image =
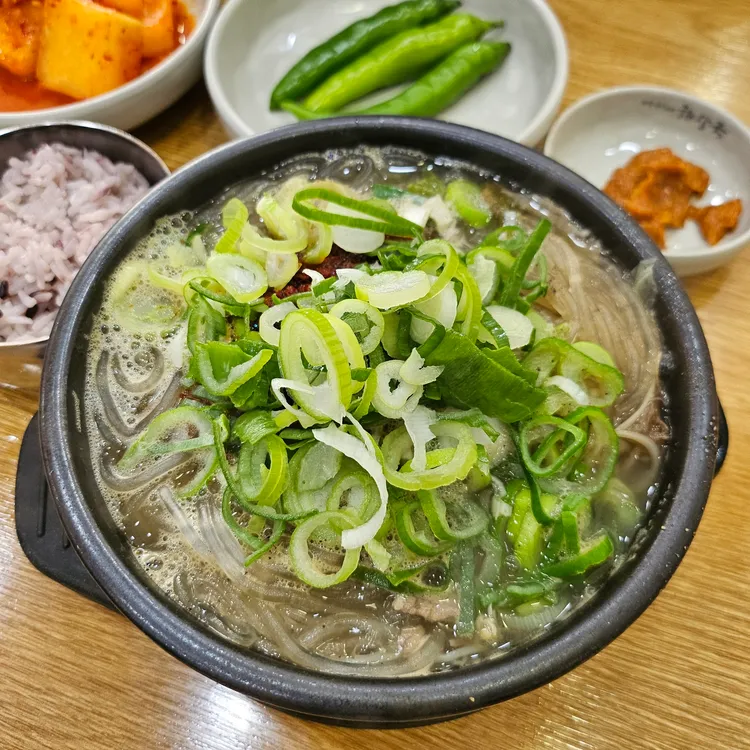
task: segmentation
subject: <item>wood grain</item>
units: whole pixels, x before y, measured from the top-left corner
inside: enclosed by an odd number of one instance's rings
[[[715,486],[698,534],[682,566],[658,600],[619,640],[574,672],[533,693],[458,721],[431,727],[396,731],[344,730],[301,721],[255,703],[200,676],[160,650],[125,619],[83,599],[41,575],[26,560],[17,543],[13,521],[13,485],[20,437],[36,406],[36,398],[0,390],[0,747],[7,750],[164,748],[202,750],[291,747],[316,748],[512,747],[527,750],[749,748],[747,711],[750,704],[750,609],[746,583],[750,577],[750,503],[746,502],[750,465],[743,454],[750,451],[750,320],[747,291],[750,287],[750,255],[727,268],[686,285],[702,320],[714,360],[720,393],[729,419],[732,441],[729,458]],[[605,86],[641,82],[679,87],[722,105],[750,123],[750,19],[746,0],[632,0],[620,3],[591,0],[552,0],[569,38],[572,62],[567,102]],[[161,117],[138,132],[175,168],[226,139],[201,85]]]

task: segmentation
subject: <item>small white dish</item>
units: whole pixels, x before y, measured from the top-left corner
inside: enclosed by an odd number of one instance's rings
[[[269,98],[274,85],[304,54],[356,20],[370,16],[395,0],[362,0],[332,3],[328,0],[275,0],[267,3],[254,0],[231,0],[220,14],[206,47],[205,76],[211,98],[228,133],[237,138],[264,132],[295,121],[289,113],[269,111]],[[513,47],[503,66],[442,114],[441,119],[489,131],[529,145],[537,145],[546,133],[560,106],[568,75],[568,54],[564,33],[555,15],[543,0],[466,0],[459,11],[488,19],[503,19],[506,27],[487,36],[508,40]],[[379,95],[377,101],[389,97],[391,93]]]
[[[0,112],[0,129],[58,121],[84,120],[101,123],[124,130],[130,130],[152,118],[167,108],[186,92],[200,77],[203,51],[209,31],[218,12],[220,0],[186,0],[185,5],[195,19],[195,27],[185,43],[151,69],[123,86],[98,96],[61,106],[37,110],[13,112]]]
[[[743,210],[737,228],[713,247],[706,243],[695,222],[689,221],[679,230],[667,230],[665,255],[679,276],[687,276],[712,270],[728,262],[750,243],[750,130],[733,115],[686,93],[660,87],[619,87],[606,90],[580,100],[564,112],[550,130],[544,149],[545,154],[568,167],[602,190],[614,170],[624,165],[637,153],[662,147],[670,148],[678,156],[703,168],[709,173],[711,181],[705,194],[695,205],[714,205],[736,198],[743,200]]]

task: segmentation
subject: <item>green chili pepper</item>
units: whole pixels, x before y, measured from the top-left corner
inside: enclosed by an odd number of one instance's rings
[[[533,512],[527,511],[523,517],[515,537],[513,546],[515,555],[522,567],[528,570],[536,567],[541,555],[544,538],[544,526],[538,521]]]
[[[208,229],[209,225],[206,223],[199,223],[189,232],[184,242],[186,246],[190,247],[194,239],[201,236]]]
[[[529,291],[523,296],[523,302],[530,306],[534,302],[541,297],[543,297],[547,294],[549,273],[547,260],[545,256],[542,254],[537,257],[537,265],[539,272],[539,278],[534,280],[525,280],[522,284],[522,288]]]
[[[509,502],[512,502],[513,508],[512,513],[506,527],[506,533],[509,539],[514,542],[524,517],[531,507],[531,496],[527,486],[515,480],[518,484],[514,488],[514,494],[508,493],[507,498]],[[506,489],[511,488],[509,484]]]
[[[561,466],[555,474],[547,476],[538,476],[538,483],[544,491],[563,496],[578,494],[593,495],[601,490],[613,474],[618,456],[618,437],[610,420],[601,409],[594,407],[581,407],[567,416],[566,422],[584,431],[586,439],[582,452],[577,453]],[[537,481],[529,471],[527,476]]]
[[[334,275],[322,281],[316,282],[312,285],[311,291],[316,299],[331,291],[338,278]]]
[[[614,552],[614,546],[610,537],[606,532],[602,532],[581,543],[579,552],[559,559],[555,562],[541,566],[543,572],[551,577],[566,578],[585,574],[590,568],[600,565],[610,558]]]
[[[371,190],[375,198],[387,200],[402,198],[410,194],[404,189],[391,185],[379,183],[372,186]]]
[[[368,108],[345,113],[356,115],[403,115],[432,117],[440,113],[478,83],[480,79],[499,67],[510,51],[510,44],[503,42],[476,42],[460,47],[435,67],[398,95],[386,101]],[[283,108],[302,120],[329,117],[331,113],[315,112],[289,101],[282,103]]]
[[[583,450],[588,438],[587,432],[581,428],[557,417],[542,415],[532,419],[522,425],[519,436],[520,452],[524,463],[529,472],[538,477],[550,476],[556,473],[574,457],[580,454]]]
[[[538,342],[523,361],[525,367],[537,373],[537,383],[541,385],[551,376],[558,375],[571,379],[582,388],[586,395],[589,404],[601,407],[610,406],[624,389],[624,379],[619,370],[592,358],[576,347],[559,338],[547,337]]]
[[[590,498],[583,495],[571,495],[564,499],[560,516],[555,523],[545,549],[544,556],[549,562],[554,562],[563,554],[576,554],[580,552],[581,538],[591,524],[592,515]]]
[[[553,523],[558,512],[557,505],[557,499],[554,495],[548,494],[543,495],[535,478],[524,466],[524,470],[528,482],[531,499],[531,511],[537,522],[543,525],[548,525]]]
[[[514,581],[503,588],[488,591],[479,595],[479,600],[482,606],[486,607],[492,605],[502,607],[513,607],[529,602],[537,601],[554,595],[555,590],[561,586],[561,580],[554,578],[550,578],[542,574],[534,573],[534,574]]]
[[[510,603],[514,606],[526,602],[538,600],[550,593],[560,586],[560,581],[555,579],[544,576],[539,576],[534,578],[518,580],[508,585],[505,590],[508,596]]]
[[[456,0],[409,0],[396,5],[385,7],[373,16],[355,22],[324,43],[314,48],[295,64],[276,86],[272,93],[270,103],[271,109],[278,109],[282,101],[298,98],[305,95],[326,78],[379,43],[405,30],[434,20],[452,12],[461,4]]]
[[[480,534],[488,528],[490,520],[485,510],[477,503],[469,499],[452,501],[447,503],[433,490],[420,490],[417,494],[423,511],[433,533],[437,539],[449,542],[456,542],[472,538]]]
[[[478,39],[491,29],[501,24],[484,21],[468,14],[449,15],[428,26],[409,29],[381,43],[327,79],[307,97],[303,105],[313,112],[324,111],[336,111],[345,105],[375,91],[412,80],[422,71],[443,58],[460,46]]]
[[[513,257],[521,251],[528,241],[528,235],[526,231],[519,227],[514,225],[505,225],[495,230],[487,235],[482,242],[481,246],[477,250],[472,252],[483,252],[482,247],[497,247],[509,251]]]
[[[565,499],[560,517],[556,523],[544,554],[547,561],[540,566],[546,574],[564,578],[581,575],[610,558],[614,552],[614,545],[609,535],[602,531],[591,537],[584,539],[584,533],[591,525],[592,515],[590,498],[582,495],[571,495]]]
[[[452,546],[448,541],[441,541],[434,537],[426,517],[421,508],[421,503],[417,500],[406,504],[395,512],[394,519],[398,535],[405,547],[415,554],[423,556],[433,556],[443,553]]]
[[[214,288],[216,285],[216,281],[209,277],[202,277],[191,280],[188,284],[189,288],[201,296],[219,303],[223,305],[227,313],[233,315],[242,316],[246,313],[248,306],[240,303],[231,296],[218,291]]]

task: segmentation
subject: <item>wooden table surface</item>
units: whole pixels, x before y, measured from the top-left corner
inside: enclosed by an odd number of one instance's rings
[[[537,691],[463,719],[431,727],[394,731],[339,729],[307,722],[264,707],[209,680],[170,657],[125,619],[43,577],[25,558],[16,539],[13,512],[14,481],[20,438],[37,405],[35,397],[0,390],[0,748],[174,749],[219,750],[254,748],[399,748],[432,747],[585,749],[624,748],[750,748],[750,606],[747,582],[750,576],[750,462],[743,455],[750,447],[750,250],[730,267],[691,281],[686,285],[704,326],[714,359],[719,391],[729,419],[732,443],[728,461],[713,489],[700,530],[678,573],[648,611],[615,643],[570,674]],[[727,108],[750,124],[750,16],[746,0],[552,0],[566,30],[571,52],[571,74],[565,103],[606,86],[643,82],[678,87]],[[203,88],[198,86],[168,112],[138,132],[174,168],[226,140]]]

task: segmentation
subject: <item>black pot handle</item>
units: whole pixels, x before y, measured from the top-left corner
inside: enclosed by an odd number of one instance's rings
[[[719,410],[718,423],[718,439],[716,453],[716,459],[715,463],[714,476],[718,475],[725,461],[729,444],[729,434],[728,425],[724,411],[721,402],[718,401]]]

